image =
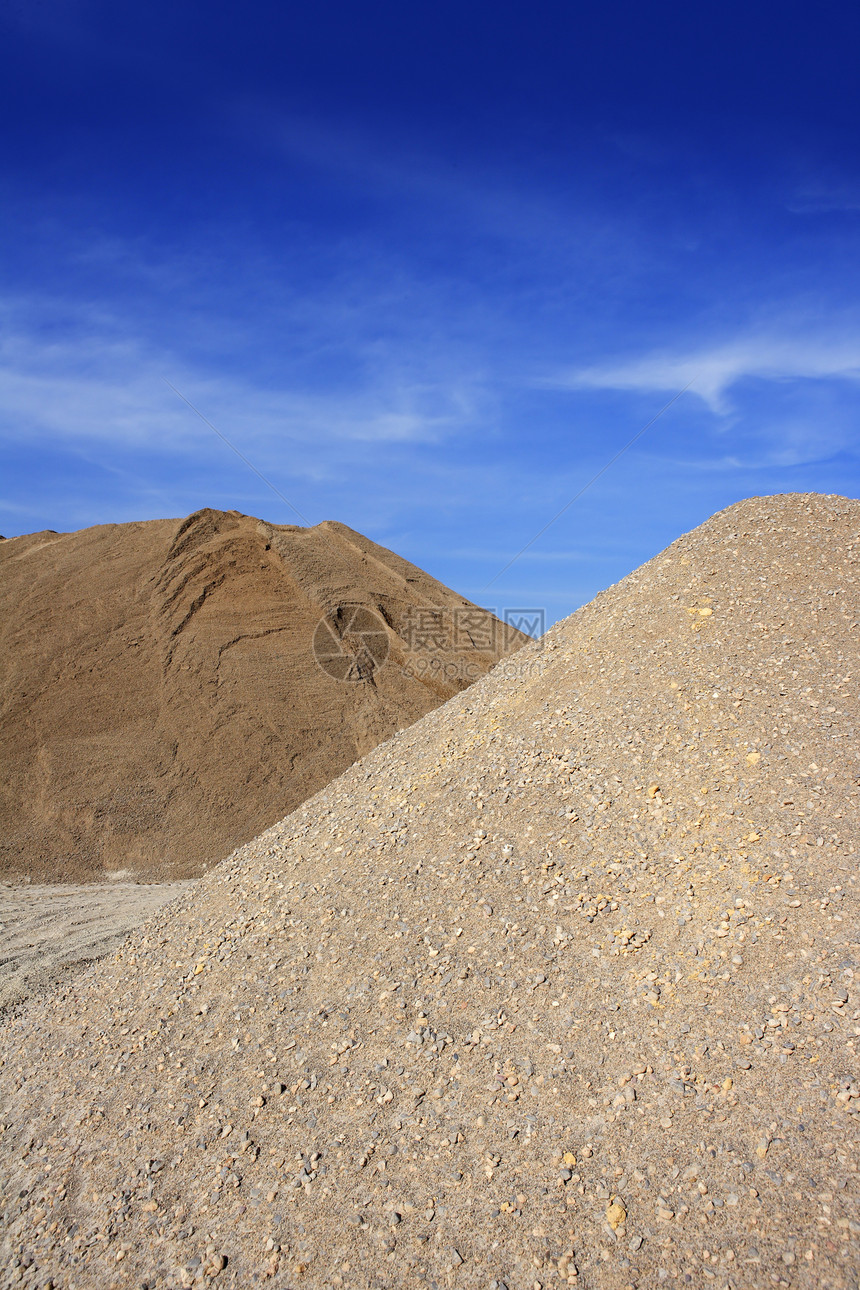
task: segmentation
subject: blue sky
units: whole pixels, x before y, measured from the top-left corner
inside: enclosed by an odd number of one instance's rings
[[[242,451],[310,523],[338,518],[411,559],[466,595],[490,607],[545,606],[550,621],[565,614],[720,508],[749,495],[798,490],[860,494],[860,77],[860,11],[846,4],[436,3],[194,4],[46,0],[6,8],[0,20],[0,228],[3,250],[0,284],[0,531],[7,535],[232,507],[282,523],[301,522],[166,385],[169,380]],[[500,578],[498,572],[687,383],[690,389]]]

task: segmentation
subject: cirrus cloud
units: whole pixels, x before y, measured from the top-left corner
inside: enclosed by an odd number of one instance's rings
[[[546,385],[568,390],[671,391],[690,386],[690,393],[699,397],[715,413],[725,415],[733,410],[728,392],[746,377],[778,382],[802,379],[860,381],[860,334],[826,340],[819,337],[782,337],[771,335],[750,335],[722,343],[684,351],[661,350],[619,362],[570,369],[547,380]]]

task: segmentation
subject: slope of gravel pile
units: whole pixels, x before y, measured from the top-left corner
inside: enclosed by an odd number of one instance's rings
[[[857,1186],[860,929],[857,911],[860,503],[830,496],[755,498],[718,515],[516,656],[517,678],[493,674],[376,750],[275,828],[234,854],[72,987],[26,1009],[2,1031],[3,1285],[31,1287],[481,1287],[856,1287],[860,1258]]]
[[[311,528],[269,524],[238,513],[205,509],[183,519],[104,525],[71,534],[45,532],[0,542],[0,874],[43,881],[92,881],[121,872],[146,879],[192,877],[312,795],[366,752],[471,683],[528,638],[503,625],[407,561],[341,524],[326,522]]]

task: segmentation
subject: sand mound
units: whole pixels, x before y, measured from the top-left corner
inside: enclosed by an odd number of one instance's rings
[[[376,745],[475,680],[524,639],[402,559],[338,523],[308,529],[270,525],[239,514],[204,510],[185,519],[102,526],[71,534],[39,533],[0,545],[0,757],[4,770],[0,798],[0,872],[49,880],[92,879],[118,868],[146,877],[189,877],[293,808]]]
[[[791,496],[748,501],[718,515],[516,656],[517,678],[492,675],[374,751],[279,825],[231,856],[72,987],[30,1006],[2,1030],[4,1284],[37,1287],[316,1286],[545,1287],[856,1286],[858,1265],[857,1168],[860,929],[857,912],[858,501]]]

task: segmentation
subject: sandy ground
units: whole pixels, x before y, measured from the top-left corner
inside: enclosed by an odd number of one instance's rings
[[[0,1011],[20,1002],[62,977],[115,950],[131,930],[157,909],[193,885],[191,881],[155,884],[120,883],[0,886]]]

